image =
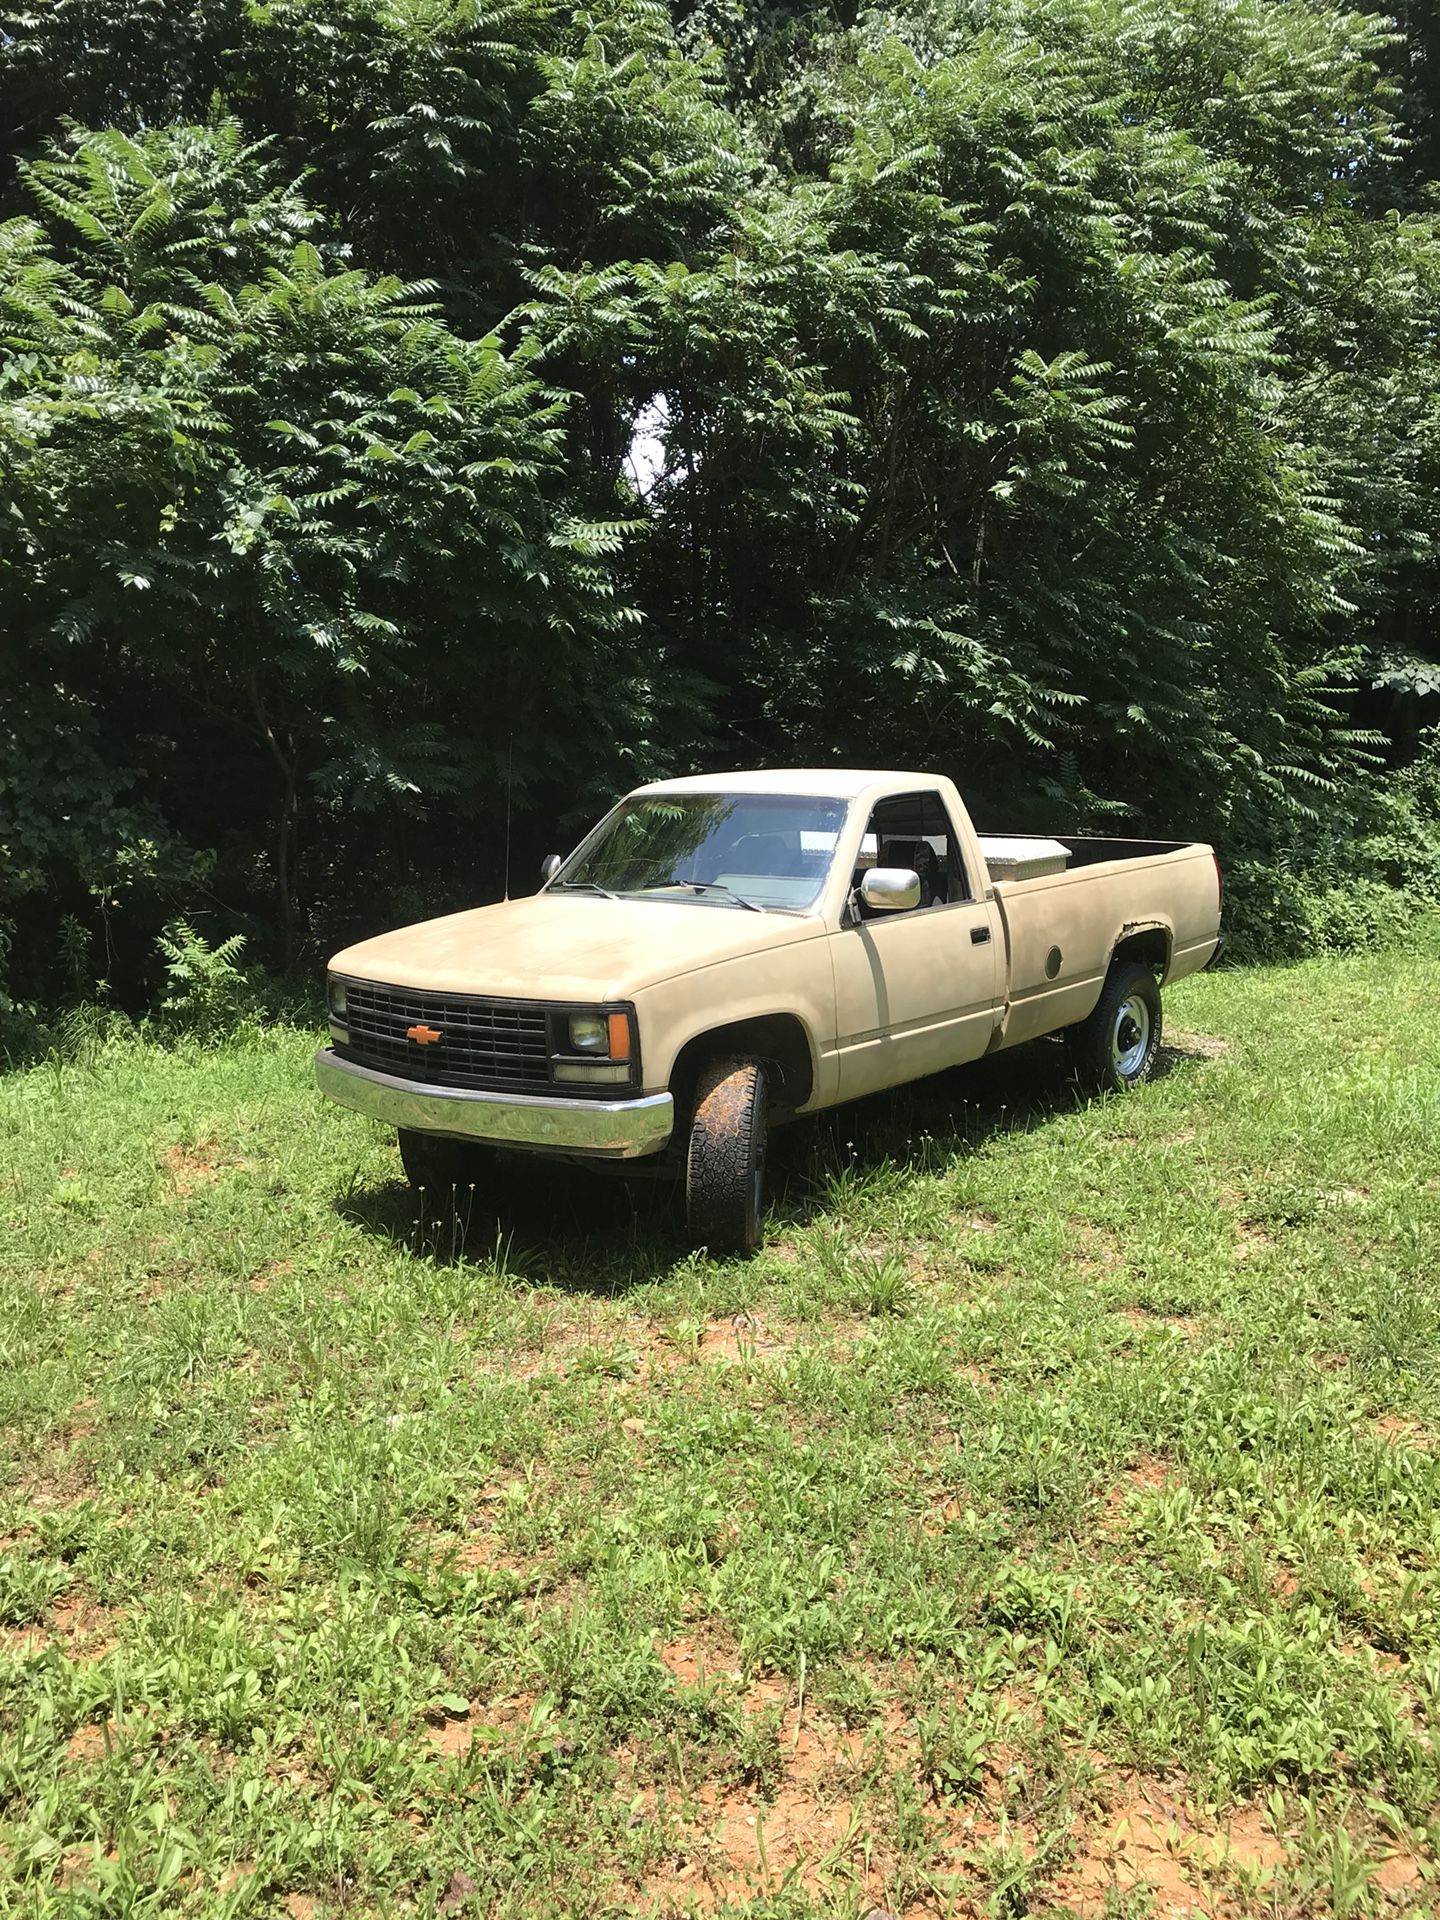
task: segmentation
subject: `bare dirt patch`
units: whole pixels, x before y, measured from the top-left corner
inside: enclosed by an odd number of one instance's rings
[[[950,1218],[958,1225],[973,1233],[987,1233],[995,1231],[999,1225],[998,1217],[982,1209],[961,1207],[951,1211]]]
[[[1243,1218],[1236,1221],[1235,1230],[1234,1258],[1238,1263],[1262,1256],[1273,1249],[1277,1244],[1274,1235],[1264,1226],[1253,1220]]]
[[[921,1516],[920,1525],[923,1532],[932,1537],[941,1534],[947,1527],[956,1523],[964,1517],[965,1503],[958,1495],[950,1494],[937,1497]]]
[[[1172,1330],[1180,1336],[1188,1338],[1196,1332],[1198,1323],[1191,1316],[1169,1313],[1137,1304],[1131,1304],[1115,1309],[1117,1316],[1136,1329],[1164,1328]]]
[[[1145,1491],[1158,1491],[1168,1486],[1171,1475],[1171,1463],[1161,1456],[1147,1453],[1140,1456],[1130,1465],[1123,1470],[1122,1478],[1131,1487]]]
[[[635,1384],[641,1386],[668,1381],[688,1365],[741,1366],[776,1365],[799,1353],[826,1353],[853,1345],[870,1323],[857,1316],[832,1317],[817,1327],[772,1322],[752,1313],[709,1319],[696,1333],[692,1322],[689,1336],[677,1339],[656,1328],[642,1349]]]
[[[1071,1225],[1076,1247],[1076,1263],[1082,1273],[1093,1275],[1107,1275],[1122,1270],[1127,1263],[1123,1246],[1118,1235],[1110,1229],[1085,1220],[1071,1220]]]
[[[452,1758],[469,1751],[475,1736],[475,1730],[467,1716],[447,1720],[437,1727],[432,1728],[428,1736],[430,1743],[437,1753],[447,1758]]]
[[[448,1913],[464,1905],[471,1894],[477,1891],[477,1883],[461,1870],[457,1869],[452,1872],[446,1887],[437,1904],[436,1913]]]
[[[1398,1849],[1386,1855],[1380,1862],[1374,1873],[1373,1883],[1388,1892],[1397,1894],[1412,1891],[1435,1877],[1434,1868],[1411,1849]]]
[[[465,1570],[492,1570],[516,1573],[527,1572],[529,1564],[525,1559],[512,1553],[498,1535],[484,1530],[476,1530],[445,1550],[447,1554],[453,1552],[455,1566]]]
[[[1209,1820],[1161,1782],[1144,1785],[1132,1781],[1126,1786],[1118,1783],[1111,1808],[1072,1834],[1076,1852],[1053,1886],[1056,1896],[1082,1916],[1101,1915],[1116,1898],[1137,1889],[1149,1890],[1157,1914],[1221,1914],[1235,1910],[1226,1895],[1240,1875],[1252,1881],[1269,1878],[1286,1862],[1286,1848],[1260,1808],[1244,1806],[1218,1820]]]
[[[669,1877],[682,1897],[688,1882],[716,1903],[741,1903],[757,1893],[789,1880],[814,1896],[830,1885],[854,1835],[852,1803],[843,1798],[827,1800],[808,1787],[786,1784],[770,1802],[706,1785],[698,1795],[699,1811],[683,1854],[672,1864]],[[647,1892],[660,1893],[662,1888],[651,1882]]]
[[[1429,1432],[1418,1422],[1399,1415],[1391,1414],[1382,1416],[1374,1422],[1373,1433],[1388,1445],[1406,1447],[1427,1453],[1433,1449],[1434,1441]]]
[[[1172,1483],[1173,1463],[1156,1454],[1142,1453],[1121,1470],[1117,1482],[1106,1494],[1104,1518],[1107,1527],[1118,1522],[1134,1496],[1162,1491]]]
[[[72,1761],[84,1761],[98,1759],[118,1743],[118,1729],[115,1722],[107,1720],[104,1724],[91,1723],[77,1728],[69,1738],[65,1751],[66,1759]]]
[[[1192,1033],[1188,1031],[1171,1029],[1166,1035],[1165,1050],[1177,1054],[1182,1058],[1196,1058],[1204,1060],[1215,1060],[1225,1057],[1230,1051],[1231,1043],[1223,1038]]]
[[[486,1352],[476,1358],[475,1364],[481,1372],[526,1383],[537,1382],[545,1384],[566,1379],[580,1356],[597,1348],[595,1325],[555,1318],[549,1321],[517,1351]],[[451,1335],[461,1342],[468,1337],[463,1331]],[[616,1361],[617,1367],[625,1364],[621,1355]]]
[[[476,1739],[488,1740],[515,1734],[526,1726],[535,1707],[537,1697],[528,1691],[483,1702],[472,1702],[465,1712],[433,1716],[427,1735],[432,1750],[442,1758],[451,1759],[468,1753]]]
[[[715,1361],[740,1361],[777,1358],[791,1351],[794,1340],[773,1332],[759,1316],[742,1312],[727,1320],[709,1322],[702,1333],[697,1350],[701,1359]]]
[[[887,1857],[866,1815],[862,1791],[866,1735],[837,1726],[796,1702],[782,1709],[778,1739],[784,1772],[770,1793],[757,1786],[706,1782],[695,1795],[692,1812],[666,1859],[648,1875],[640,1891],[644,1908],[666,1912],[685,1907],[706,1911],[722,1905],[739,1905],[787,1884],[814,1898],[860,1888],[863,1908],[885,1910],[884,1885]],[[790,1693],[786,1683],[762,1679],[745,1690],[746,1710],[772,1710]],[[688,1659],[673,1648],[662,1651],[683,1667]]]
[[[47,1622],[3,1631],[0,1642],[12,1655],[22,1656],[53,1645],[69,1659],[85,1662],[99,1661],[117,1646],[122,1615],[92,1604],[86,1597],[63,1596],[51,1605]]]
[[[252,1860],[238,1860],[233,1865],[220,1875],[216,1883],[216,1892],[221,1895],[230,1893],[254,1876],[257,1871],[257,1863]]]
[[[966,1899],[961,1883],[975,1877],[979,1858],[999,1850],[1030,1857],[1039,1851],[1038,1830],[1003,1806],[1010,1784],[1007,1755],[997,1750],[987,1761],[984,1794],[951,1804],[924,1792],[925,1852],[937,1870],[957,1882],[938,1906],[931,1894],[907,1904],[892,1896],[898,1866],[891,1837],[894,1783],[901,1773],[914,1780],[922,1763],[919,1737],[901,1693],[902,1667],[875,1673],[875,1709],[862,1724],[844,1726],[800,1696],[797,1684],[778,1675],[751,1679],[741,1698],[747,1716],[765,1716],[775,1733],[778,1772],[764,1785],[710,1780],[697,1791],[662,1863],[644,1879],[636,1909],[649,1913],[708,1912],[720,1906],[738,1907],[788,1885],[824,1910],[854,1910],[878,1920],[977,1914],[982,1908]],[[694,1642],[686,1639],[660,1651],[669,1669],[686,1678],[703,1670]],[[1036,1702],[1018,1695],[1006,1700],[1016,1722],[1038,1725]]]
[[[682,1635],[657,1648],[657,1656],[668,1672],[684,1686],[695,1687],[720,1679],[737,1685],[742,1681],[738,1644],[732,1639],[712,1630],[701,1633]]]
[[[967,1381],[981,1391],[993,1397],[999,1390],[995,1376],[986,1368],[976,1363],[966,1362],[957,1362],[954,1368],[955,1377]]]
[[[176,1143],[163,1154],[163,1161],[173,1192],[180,1197],[186,1197],[200,1187],[215,1182],[226,1167],[239,1164],[233,1159],[227,1159],[220,1143],[212,1138],[196,1143]]]
[[[21,1474],[11,1485],[10,1491],[17,1500],[38,1511],[58,1512],[71,1510],[91,1496],[95,1484],[87,1463],[74,1457],[73,1441],[87,1437],[95,1429],[86,1423],[67,1422],[55,1426],[47,1444],[37,1452],[32,1470]]]
[[[97,1840],[84,1848],[73,1848],[62,1857],[56,1876],[56,1885],[63,1893],[72,1887],[86,1884],[98,1865],[103,1862],[107,1866],[114,1866],[118,1857],[113,1848],[102,1848]]]

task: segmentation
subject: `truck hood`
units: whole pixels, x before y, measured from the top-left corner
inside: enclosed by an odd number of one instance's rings
[[[626,999],[648,985],[748,953],[758,953],[824,934],[824,923],[817,918],[702,904],[693,901],[657,902],[543,893],[412,925],[365,940],[338,953],[329,964],[334,972],[383,984],[455,993],[548,1000],[604,1001]]]

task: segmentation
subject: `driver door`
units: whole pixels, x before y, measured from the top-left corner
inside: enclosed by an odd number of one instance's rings
[[[922,904],[916,908],[863,915],[830,936],[836,993],[839,1098],[848,1100],[980,1057],[990,1043],[1003,998],[1002,931],[997,905],[974,897],[954,833],[938,792],[888,798],[877,805],[866,828],[856,883],[866,865],[901,865],[922,873]]]

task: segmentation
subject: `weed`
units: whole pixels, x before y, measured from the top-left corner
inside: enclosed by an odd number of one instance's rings
[[[247,942],[243,934],[234,934],[212,946],[187,920],[179,919],[166,926],[157,941],[168,989],[162,1003],[177,1028],[194,1034],[201,1041],[211,1041],[233,1028],[254,1003],[254,991],[238,962]]]

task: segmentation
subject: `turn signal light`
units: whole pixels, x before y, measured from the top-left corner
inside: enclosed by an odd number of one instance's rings
[[[608,1056],[614,1061],[628,1061],[631,1056],[631,1030],[628,1014],[621,1012],[611,1012],[608,1016]]]

